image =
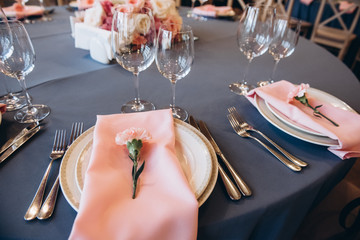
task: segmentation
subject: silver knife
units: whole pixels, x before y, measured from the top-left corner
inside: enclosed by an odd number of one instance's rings
[[[245,183],[227,160],[211,135],[206,125],[203,121],[199,121],[199,124],[201,132],[205,135],[212,145],[217,155],[221,158],[228,169],[230,173],[234,179],[238,187],[244,196],[249,196],[253,195],[251,190],[246,183]]]
[[[11,138],[2,146],[0,150],[0,154],[1,154],[6,150],[20,138],[26,134],[28,132],[39,125],[39,122],[35,122],[37,123],[33,123],[28,126],[20,131],[15,137]]]
[[[17,141],[12,144],[11,147],[6,150],[0,157],[0,163],[1,163],[5,160],[15,151],[21,146],[35,134],[41,129],[44,127],[40,125],[36,127],[27,132],[24,136],[20,137]]]
[[[220,176],[223,181],[225,188],[231,200],[237,200],[241,199],[241,194],[234,184],[230,178],[226,173],[218,162],[217,163],[217,164]],[[188,119],[190,125],[191,125],[200,131],[200,129],[198,125],[192,115],[190,115]]]

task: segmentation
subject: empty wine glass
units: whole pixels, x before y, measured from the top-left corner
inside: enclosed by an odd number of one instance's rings
[[[135,94],[135,99],[123,105],[121,111],[126,113],[131,112],[136,112],[154,110],[155,106],[150,102],[144,100],[140,100],[139,89],[139,72],[140,72],[148,68],[153,62],[155,53],[155,46],[156,32],[153,15],[149,8],[142,8],[138,11],[134,12],[134,8],[129,12],[122,12],[121,8],[115,10],[113,17],[111,36],[111,45],[116,60],[125,70],[132,72],[134,76]]]
[[[6,81],[4,78],[3,82],[5,87],[6,93],[6,94],[0,97],[0,103],[3,103],[7,105],[6,110],[9,111],[14,111],[19,109],[25,106],[26,104],[26,97],[20,93],[12,93],[10,89],[8,87],[6,83]],[[0,64],[1,66],[1,62],[0,60]],[[0,70],[1,72],[1,68],[0,66]]]
[[[157,67],[160,73],[171,82],[172,94],[172,104],[169,105],[172,110],[173,116],[174,117],[184,121],[188,118],[188,113],[183,109],[175,105],[175,85],[177,81],[185,77],[190,72],[194,57],[194,44],[193,33],[191,27],[187,25],[173,24],[161,26],[159,30],[156,47],[156,55],[155,59]]]
[[[12,53],[13,52],[12,37],[10,26],[9,26],[7,18],[0,5],[1,17],[3,20],[0,21],[0,61],[2,61],[8,58]]]
[[[15,113],[14,117],[16,121],[23,123],[37,122],[43,119],[50,114],[50,109],[48,106],[40,104],[32,104],[29,94],[28,94],[25,80],[25,76],[33,70],[34,66],[35,58],[35,53],[31,41],[23,24],[16,20],[10,20],[9,25],[12,33],[13,41],[13,45],[14,49],[12,55],[0,64],[1,71],[10,77],[16,78],[19,82],[27,101],[27,105]]]
[[[196,0],[191,0],[191,8],[189,12],[188,10],[187,17],[189,18],[193,18],[194,16],[193,10],[195,5]]]
[[[43,11],[42,16],[40,19],[40,21],[45,21],[43,22],[52,21],[52,18],[48,16],[48,13],[44,5],[44,0],[39,0],[40,7],[41,7]]]
[[[275,15],[275,10],[271,7],[262,5],[258,6],[251,5],[247,5],[247,6],[239,22],[237,32],[237,40],[238,46],[241,52],[247,57],[248,63],[245,70],[243,75],[243,79],[239,82],[230,84],[229,87],[231,91],[237,94],[241,95],[245,95],[254,87],[248,84],[247,80],[247,76],[250,64],[254,58],[259,56],[263,54],[267,51],[271,38],[273,24],[273,20]]]
[[[288,16],[284,15],[277,15],[274,23],[273,38],[269,46],[269,53],[274,57],[275,63],[272,73],[268,82],[261,82],[258,85],[262,86],[274,82],[275,73],[279,62],[281,59],[289,56],[293,53],[298,42],[300,31],[301,25],[301,21],[297,21],[291,24],[288,20]]]

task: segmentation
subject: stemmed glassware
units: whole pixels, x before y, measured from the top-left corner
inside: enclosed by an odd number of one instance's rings
[[[12,41],[13,41],[10,27],[7,18],[0,5],[1,11],[1,15],[0,15],[3,20],[0,21],[0,61],[2,61],[8,58],[12,54],[13,50],[13,45]]]
[[[9,24],[5,14],[1,8],[2,17],[3,21],[0,21],[0,65],[9,57],[10,57],[14,50],[12,42],[12,36]],[[3,82],[7,93],[4,96],[0,97],[0,101],[1,103],[5,103],[7,106],[7,111],[12,111],[17,110],[21,108],[26,104],[26,100],[25,97],[20,94],[16,94],[11,92],[8,88],[6,84],[6,80],[4,78]]]
[[[48,106],[40,104],[32,104],[29,94],[28,94],[25,80],[25,76],[33,70],[35,61],[35,53],[31,41],[23,24],[16,20],[10,20],[9,25],[12,33],[13,43],[13,51],[12,55],[2,62],[0,66],[2,72],[10,77],[16,78],[19,82],[27,101],[27,105],[15,113],[14,117],[16,121],[23,123],[37,122],[43,119],[50,114],[50,109]]]
[[[119,11],[122,9],[116,9],[113,16],[111,35],[111,46],[116,60],[125,70],[132,72],[134,76],[135,94],[135,99],[123,105],[120,111],[127,113],[154,110],[155,106],[150,102],[144,100],[140,100],[139,87],[139,78],[138,76],[140,72],[148,68],[153,62],[155,54],[155,48],[156,32],[154,20],[151,10],[148,8],[142,8],[138,11],[126,12]]]
[[[298,42],[301,26],[301,21],[297,21],[291,24],[288,20],[288,16],[284,15],[277,15],[275,19],[273,34],[273,38],[269,46],[269,53],[274,57],[275,63],[272,73],[269,80],[269,83],[273,83],[274,81],[275,74],[278,64],[281,59],[289,56],[293,53]]]
[[[44,5],[44,0],[39,0],[40,7],[41,7],[43,11],[42,18],[41,16],[40,21],[44,21],[44,22],[48,21],[52,21],[52,18],[48,16],[48,15],[47,11]]]
[[[156,55],[155,59],[157,67],[160,73],[171,82],[172,94],[172,103],[170,106],[174,117],[184,121],[188,118],[188,113],[183,109],[175,105],[175,86],[177,81],[185,77],[190,72],[194,57],[194,42],[193,33],[191,27],[187,25],[173,24],[161,26],[159,30],[156,47]]]
[[[4,87],[5,85],[6,94],[0,97],[0,103],[3,103],[7,105],[6,110],[8,111],[12,111],[17,110],[21,108],[26,105],[26,97],[24,96],[20,93],[12,93],[9,89],[6,83],[6,81],[7,80],[3,79]],[[0,65],[2,64],[1,60],[0,62]],[[2,66],[1,68],[0,66],[0,70],[1,71]]]
[[[272,30],[275,11],[273,7],[266,6],[262,5],[258,6],[251,5],[247,5],[247,6],[240,20],[238,25],[237,36],[237,40],[238,46],[241,52],[247,57],[248,63],[245,70],[243,75],[243,79],[239,82],[233,83],[229,85],[230,90],[235,93],[241,95],[245,95],[254,87],[248,84],[247,80],[247,76],[250,64],[254,58],[264,54],[267,50],[271,40]]]

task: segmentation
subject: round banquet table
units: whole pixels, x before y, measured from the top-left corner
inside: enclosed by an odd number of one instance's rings
[[[233,166],[253,190],[253,196],[231,202],[219,177],[211,195],[199,209],[198,239],[291,239],[306,215],[346,174],[356,160],[350,159],[343,161],[328,151],[326,147],[304,142],[281,131],[265,120],[256,109],[243,97],[234,94],[229,91],[228,85],[241,77],[246,65],[246,59],[239,51],[236,42],[236,22],[226,20],[210,19],[203,23],[185,17],[187,8],[180,8],[185,23],[192,25],[195,35],[200,38],[195,44],[195,60],[191,72],[177,84],[177,104],[185,109],[197,119],[205,121],[221,149]],[[56,7],[52,22],[40,22],[26,26],[34,45],[37,56],[35,69],[26,77],[34,103],[44,103],[50,106],[52,112],[44,122],[46,127],[41,131],[4,162],[0,166],[0,239],[65,239],[69,236],[76,214],[66,200],[63,194],[59,193],[54,214],[49,220],[34,220],[26,223],[23,217],[35,193],[49,161],[48,155],[51,149],[55,129],[70,129],[72,122],[83,121],[87,129],[94,126],[97,114],[107,114],[120,113],[121,104],[133,98],[132,75],[117,64],[103,65],[91,59],[88,51],[75,48],[68,17],[73,14],[64,7]],[[276,77],[298,84],[303,82],[329,93],[350,105],[355,111],[360,112],[360,84],[348,68],[335,57],[320,47],[301,37],[294,54],[280,62]],[[254,141],[241,138],[235,134],[226,118],[227,110],[231,106],[235,106],[244,118],[290,152],[309,163],[309,166],[299,173],[292,172]],[[154,63],[149,68],[140,74],[140,90],[142,98],[152,101],[159,109],[167,107],[171,99],[170,83],[157,70]],[[254,83],[259,80],[268,78],[274,64],[270,55],[266,54],[252,61],[249,73],[250,80]],[[0,126],[0,145],[21,130],[24,126],[13,121],[13,112],[6,112]],[[57,175],[60,162],[55,162],[49,181],[46,194]],[[8,79],[8,84],[14,89],[18,89],[16,81]]]

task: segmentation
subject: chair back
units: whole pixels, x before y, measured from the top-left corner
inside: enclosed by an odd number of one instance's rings
[[[353,33],[355,28],[358,22],[360,14],[359,5],[359,1],[354,1],[352,5],[345,9],[339,10],[337,6],[340,1],[334,0],[321,0],[321,2],[316,18],[311,38],[313,42],[330,47],[339,49],[338,58],[342,60],[346,54],[352,40],[353,40],[357,37]],[[346,25],[342,17],[349,12],[347,11],[353,11],[353,17],[351,21]],[[333,13],[333,14],[324,18],[324,10],[327,3],[330,7]],[[328,25],[334,23],[335,20],[339,23],[339,27],[334,27]]]

